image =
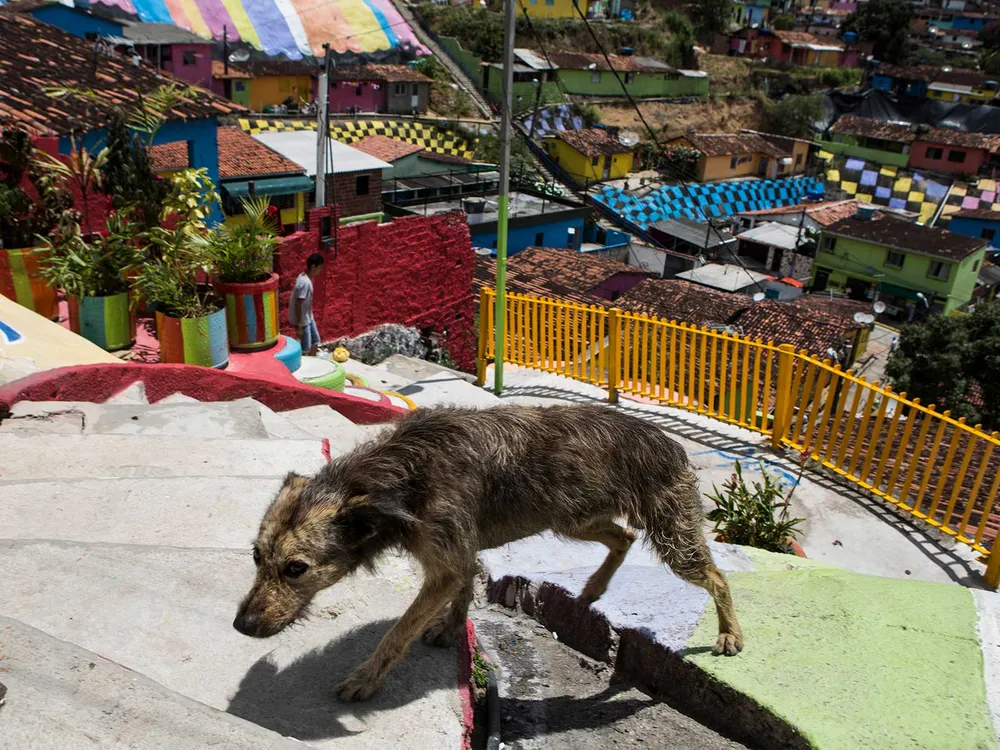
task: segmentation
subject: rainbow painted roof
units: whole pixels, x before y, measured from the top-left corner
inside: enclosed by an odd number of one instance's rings
[[[239,39],[271,55],[284,54],[294,60],[306,55],[321,55],[323,42],[329,42],[335,52],[373,52],[408,45],[424,55],[429,52],[419,41],[390,0],[96,0],[136,15],[144,22],[172,23],[205,38],[221,39],[224,25],[228,27],[229,40]]]

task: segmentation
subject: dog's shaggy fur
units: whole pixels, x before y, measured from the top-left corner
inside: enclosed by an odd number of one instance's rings
[[[581,596],[588,604],[600,598],[636,536],[615,521],[622,518],[646,533],[650,546],[678,576],[709,591],[716,603],[721,631],[714,651],[733,656],[743,647],[726,579],[713,563],[702,533],[702,510],[696,477],[681,447],[655,427],[616,410],[600,406],[511,407],[480,410],[445,408],[413,411],[384,435],[331,462],[312,478],[290,474],[264,517],[253,552],[258,570],[252,589],[241,604],[233,626],[254,637],[270,637],[301,616],[316,593],[362,567],[372,569],[381,553],[393,548],[410,552],[424,568],[424,585],[414,601],[368,659],[337,690],[341,699],[366,699],[377,689],[388,671],[421,632],[427,642],[448,645],[463,631],[471,598],[477,553],[550,529],[567,538],[601,542],[609,548],[609,556],[589,580]]]

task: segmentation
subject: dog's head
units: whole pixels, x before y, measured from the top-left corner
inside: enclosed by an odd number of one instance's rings
[[[257,570],[254,584],[240,606],[233,625],[241,633],[255,637],[270,637],[301,617],[316,594],[362,567],[373,568],[379,554],[387,548],[396,545],[415,518],[400,504],[378,500],[371,495],[350,491],[329,480],[313,479],[290,473],[264,517],[252,553]]]

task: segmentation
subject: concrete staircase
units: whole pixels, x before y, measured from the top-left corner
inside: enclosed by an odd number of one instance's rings
[[[324,464],[325,440],[333,457],[376,434],[385,425],[359,426],[324,406],[277,413],[252,399],[204,404],[178,394],[148,405],[140,383],[104,403],[20,402],[0,425],[0,677],[8,689],[6,705],[0,708],[0,746],[6,748],[126,746],[140,748],[272,748],[298,746],[460,748],[464,731],[456,651],[416,645],[370,703],[344,705],[333,698],[332,688],[366,657],[416,593],[421,573],[407,558],[389,557],[377,576],[361,574],[318,596],[310,620],[269,640],[254,640],[238,634],[230,623],[254,576],[250,547],[263,512],[288,471],[314,472]],[[392,374],[395,386],[414,389],[412,398],[423,404],[446,397],[453,386],[441,372],[424,372],[422,382]]]

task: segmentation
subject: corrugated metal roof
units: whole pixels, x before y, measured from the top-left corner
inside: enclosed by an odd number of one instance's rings
[[[764,245],[792,250],[808,240],[804,231],[800,233],[797,227],[773,222],[764,222],[753,228],[736,236],[738,239],[750,241]]]
[[[316,175],[317,131],[297,131],[295,132],[282,132],[262,133],[253,137],[283,156],[300,165],[311,178]],[[337,174],[391,168],[390,164],[332,139],[330,142],[332,169],[327,172]]]
[[[767,280],[769,276],[739,266],[726,264],[707,264],[697,268],[676,274],[676,278],[682,279],[725,291],[733,292]]]

